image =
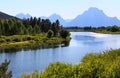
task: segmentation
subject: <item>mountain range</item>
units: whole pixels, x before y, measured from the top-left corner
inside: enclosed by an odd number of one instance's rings
[[[30,14],[26,14],[20,13],[16,15],[16,17],[22,19],[26,19],[32,17]]]
[[[105,14],[103,11],[98,9],[99,8],[92,8],[94,7],[90,8],[82,14],[77,16],[77,17],[67,24],[69,26],[109,26],[116,25],[120,25],[120,20],[115,17],[110,17],[106,15]]]
[[[48,17],[44,16],[39,16],[43,19],[49,19],[53,22],[57,20],[57,19],[61,22],[59,23],[65,27],[70,26],[83,26],[81,27],[86,26],[92,26],[96,27],[101,26],[111,26],[115,25],[120,26],[120,20],[118,18],[114,17],[110,17],[106,15],[103,11],[97,8],[93,7],[90,8],[84,12],[73,19],[69,19],[67,20],[62,18],[60,15],[56,14],[52,14],[52,15]],[[20,13],[15,16],[13,16],[21,19],[26,19],[32,17],[30,14],[26,14]],[[4,18],[5,19],[14,17],[12,16],[2,12],[0,12],[0,18]]]
[[[82,14],[79,15],[75,18],[70,20],[66,20],[61,17],[61,16],[57,14],[53,14],[50,16],[49,17],[41,16],[42,19],[44,19],[48,18],[49,19],[53,22],[58,19],[59,20],[61,25],[66,26],[95,26],[93,27],[100,26],[107,26],[118,25],[119,27],[120,23],[120,20],[115,17],[110,17],[106,15],[103,11],[97,8],[93,7],[90,8]],[[26,17],[25,15],[24,17]]]

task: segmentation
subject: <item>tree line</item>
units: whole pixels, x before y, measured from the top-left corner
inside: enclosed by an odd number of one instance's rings
[[[14,18],[10,19],[0,19],[0,36],[4,36],[19,35],[24,35],[28,34],[30,35],[42,33],[47,33],[49,31],[50,34],[52,34],[52,36],[56,36],[60,35],[60,33],[65,31],[62,26],[60,26],[59,20],[57,20],[54,22],[52,22],[48,19],[43,19],[34,17],[34,18],[32,17],[28,19],[19,20]]]
[[[111,26],[104,27],[106,26],[94,27],[90,26],[80,27],[74,26],[76,27],[67,27],[64,29],[69,29],[73,30],[74,29],[84,31],[94,31],[92,32],[97,31],[102,31],[115,32],[120,32],[120,27],[115,25]]]

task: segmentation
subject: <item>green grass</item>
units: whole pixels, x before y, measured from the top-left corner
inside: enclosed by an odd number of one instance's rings
[[[30,49],[39,48],[43,45],[50,45],[54,46],[55,44],[59,44],[64,41],[67,40],[67,39],[64,39],[60,37],[57,37],[47,38],[47,34],[45,33],[41,33],[43,34],[29,35],[20,35],[6,36],[1,36],[0,39],[0,52],[10,52],[14,50],[16,51],[17,50],[26,49]],[[71,38],[68,39],[69,41],[70,39]]]
[[[59,62],[51,64],[43,71],[40,72],[38,71],[28,75],[24,73],[22,76],[22,78],[120,78],[120,49],[116,49],[116,50],[105,51],[100,53],[91,53],[86,55],[82,60],[80,64],[74,65],[61,63]]]
[[[74,32],[84,32],[84,30],[82,29],[66,29],[67,31]]]

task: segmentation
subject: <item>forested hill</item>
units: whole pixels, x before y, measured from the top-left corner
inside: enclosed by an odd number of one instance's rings
[[[16,17],[9,15],[0,11],[0,19],[7,19],[12,18],[16,18]]]

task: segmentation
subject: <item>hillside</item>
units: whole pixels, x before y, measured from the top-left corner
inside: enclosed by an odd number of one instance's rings
[[[7,14],[0,11],[0,17],[1,19],[5,19],[14,18],[13,16]]]

